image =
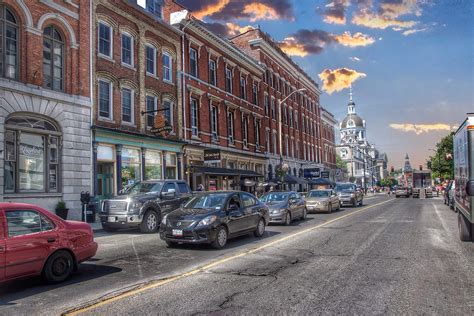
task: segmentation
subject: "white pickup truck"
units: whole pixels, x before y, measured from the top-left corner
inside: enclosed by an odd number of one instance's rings
[[[467,118],[459,128],[454,136],[453,142],[455,181],[455,189],[454,194],[455,208],[458,213],[458,223],[460,239],[463,241],[474,241],[474,113],[469,113]]]

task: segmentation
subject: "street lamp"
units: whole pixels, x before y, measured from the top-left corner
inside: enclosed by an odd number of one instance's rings
[[[283,162],[283,154],[282,133],[282,103],[283,103],[293,95],[296,93],[305,91],[308,89],[304,88],[303,88],[296,90],[287,95],[283,100],[279,100],[278,103],[278,120],[279,126],[278,124],[279,136],[279,141],[280,161],[280,166],[279,164],[280,172],[280,179],[283,184],[283,172],[285,168]]]

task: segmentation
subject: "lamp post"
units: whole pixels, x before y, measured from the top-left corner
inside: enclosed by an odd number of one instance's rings
[[[304,88],[302,88],[292,92],[283,99],[278,101],[278,121],[279,141],[280,162],[279,166],[280,170],[280,180],[283,186],[283,172],[285,168],[283,162],[283,154],[282,133],[282,104],[293,95],[296,93],[305,91],[308,89]]]

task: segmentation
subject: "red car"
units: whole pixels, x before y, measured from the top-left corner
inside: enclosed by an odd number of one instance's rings
[[[0,282],[31,276],[41,276],[50,283],[55,283],[63,281],[70,276],[73,271],[78,268],[78,264],[94,256],[99,246],[94,241],[92,229],[89,224],[81,222],[63,220],[54,214],[35,205],[19,203],[0,203]]]

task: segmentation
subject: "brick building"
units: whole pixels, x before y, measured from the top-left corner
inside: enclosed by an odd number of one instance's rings
[[[265,149],[262,141],[264,136],[264,113],[261,86],[264,69],[256,60],[245,54],[229,41],[211,32],[205,24],[183,11],[172,16],[172,23],[186,34],[183,44],[184,63],[183,80],[184,118],[183,123],[184,139],[187,143],[185,150],[187,177],[192,188],[196,189],[198,185],[203,184],[207,190],[234,189],[246,189],[242,184],[254,184],[256,180],[263,180],[266,162]]]
[[[321,123],[321,116],[319,104],[319,97],[321,92],[317,84],[295,63],[281,50],[268,34],[264,33],[259,29],[252,29],[230,40],[250,56],[259,61],[265,70],[261,88],[263,99],[264,117],[262,121],[265,130],[263,141],[267,157],[267,178],[271,179],[276,176],[276,168],[280,163],[280,154],[285,164],[289,167],[288,174],[298,179],[303,177],[303,170],[307,168],[322,168],[322,145],[320,129]],[[280,108],[281,103],[281,116],[279,116]]]
[[[28,202],[40,205],[53,211],[57,202],[64,199],[70,209],[69,216],[77,219],[80,215],[79,192],[90,190],[91,150],[91,135],[90,131],[91,117],[90,10],[89,1],[72,0],[68,1],[56,1],[48,0],[40,1],[6,0],[0,2],[0,172],[0,201]]]
[[[337,120],[335,119],[334,115],[324,108],[320,106],[321,118],[321,130],[322,146],[323,150],[322,159],[325,171],[331,171],[331,178],[335,179],[334,175],[334,171],[336,168],[336,153],[335,132],[335,128],[337,124]]]
[[[94,193],[100,199],[114,195],[125,186],[141,180],[154,179],[176,179],[182,177],[182,125],[181,83],[179,76],[181,65],[181,31],[169,25],[169,11],[180,11],[181,7],[171,0],[155,1],[94,0],[92,31],[94,72],[93,99],[94,106],[93,117],[93,129]],[[164,117],[171,127],[169,134],[155,136],[152,130],[156,128],[155,119],[157,115]]]

